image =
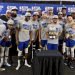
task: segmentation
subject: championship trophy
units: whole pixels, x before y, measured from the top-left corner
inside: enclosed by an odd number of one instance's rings
[[[56,29],[55,27],[50,27],[49,30],[49,38],[51,39],[55,39],[57,37],[56,32],[57,34]]]

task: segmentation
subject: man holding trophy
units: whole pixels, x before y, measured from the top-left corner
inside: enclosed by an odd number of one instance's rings
[[[53,17],[53,23],[49,24],[47,28],[47,49],[50,50],[58,50],[58,48],[59,42],[58,44],[59,35],[61,34],[62,30],[61,24],[60,26],[58,22],[58,17],[59,16],[55,15]]]

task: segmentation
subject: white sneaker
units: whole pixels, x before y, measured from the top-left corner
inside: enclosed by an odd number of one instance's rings
[[[0,71],[5,71],[5,68],[0,68]]]
[[[6,66],[10,67],[11,65],[9,63],[5,63]]]
[[[74,66],[70,65],[70,68],[73,69],[74,69]]]
[[[68,65],[65,61],[64,65],[67,66]]]
[[[19,70],[20,66],[18,66],[17,65],[16,70]]]
[[[25,62],[25,66],[30,67],[32,66],[30,65],[26,63]]]

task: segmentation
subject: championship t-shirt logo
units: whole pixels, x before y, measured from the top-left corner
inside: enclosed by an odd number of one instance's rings
[[[27,30],[29,30],[29,26],[27,24],[23,24],[23,28]]]
[[[18,21],[16,20],[14,20],[15,25],[17,25]]]
[[[37,25],[33,24],[33,29],[37,29]]]
[[[47,26],[47,24],[46,23],[42,23],[42,25],[45,29]]]

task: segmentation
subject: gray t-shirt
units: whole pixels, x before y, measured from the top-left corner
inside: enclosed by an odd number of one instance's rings
[[[65,23],[65,30],[69,30],[67,29],[71,28],[71,26],[68,22],[66,25]]]
[[[20,28],[19,35],[19,41],[22,42],[29,40],[30,40],[30,35],[29,34],[31,30],[32,32],[32,25],[30,24],[33,24],[29,21],[25,21],[24,20],[20,21],[18,28],[19,27]]]
[[[0,24],[0,42],[4,36],[3,34],[6,30],[6,26],[4,24]]]
[[[40,21],[41,33],[41,40],[47,40],[46,34],[47,30],[47,28],[48,24],[47,19],[42,20]]]
[[[39,28],[39,23],[36,19],[36,21],[31,20],[32,26],[32,40],[34,40],[36,35],[36,32]]]
[[[47,43],[56,44],[58,44],[58,40],[59,38],[58,33],[61,32],[62,32],[62,28],[61,25],[57,24],[49,24],[47,27],[47,32],[56,32],[57,33],[56,37],[58,37],[53,39],[49,38],[47,39]],[[48,37],[49,37],[49,36],[48,35]]]
[[[14,28],[18,26],[19,26],[19,21],[22,20],[20,16],[18,16],[14,18],[11,19],[14,21]]]

